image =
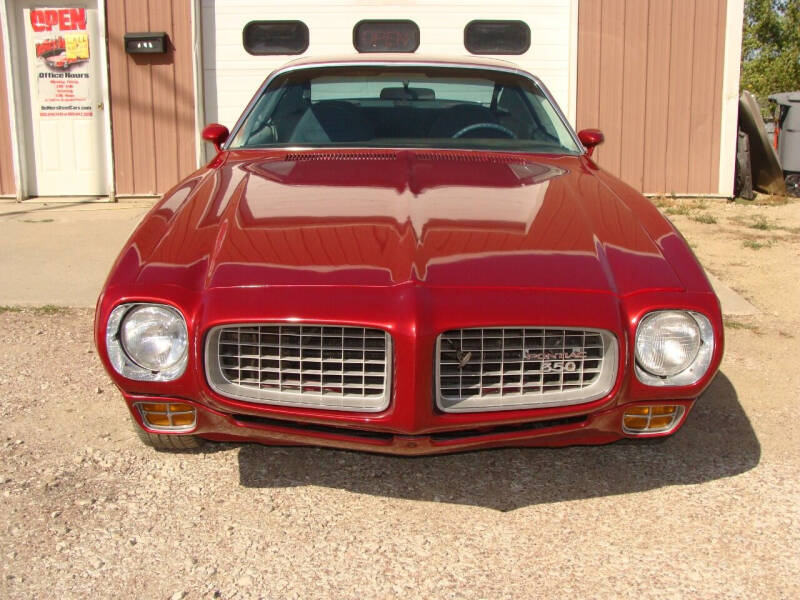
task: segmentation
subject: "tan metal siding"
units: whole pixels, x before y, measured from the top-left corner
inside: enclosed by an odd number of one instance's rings
[[[669,63],[671,37],[662,33],[671,30],[672,18],[671,2],[665,1],[652,3],[648,8],[648,22],[647,69],[648,75],[645,88],[646,117],[643,132],[643,172],[641,184],[634,180],[630,184],[643,191],[666,190],[665,153],[668,134],[668,104],[669,78],[662,69]]]
[[[598,127],[604,131],[607,141],[595,152],[599,164],[639,190],[652,193],[718,193],[720,129],[726,0],[579,0],[577,128]]]
[[[16,195],[16,190],[12,154],[13,156],[11,137],[9,108],[7,92],[7,85],[3,44],[2,30],[0,27],[0,158],[0,195]]]
[[[191,10],[191,0],[108,0],[107,9],[110,82],[116,191],[118,195],[161,194],[195,169],[194,97]],[[124,50],[124,33],[143,31],[166,31],[170,42],[169,51],[162,55],[127,55]]]

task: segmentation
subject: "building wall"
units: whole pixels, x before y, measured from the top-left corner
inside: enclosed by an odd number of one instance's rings
[[[107,0],[108,39],[113,147],[117,195],[146,195],[162,193],[196,169],[195,145],[193,61],[192,43],[191,0]],[[124,50],[124,33],[165,30],[170,38],[169,51],[165,54],[151,54],[127,55]]]
[[[577,129],[596,127],[604,131],[606,141],[595,154],[599,164],[640,191],[652,193],[718,193],[723,75],[727,0],[580,0],[578,22]]]
[[[11,140],[9,106],[8,101],[4,51],[2,33],[2,28],[0,28],[0,158],[0,195],[16,195],[16,190],[12,157],[13,153]]]
[[[301,55],[252,56],[244,50],[242,36],[243,27],[252,20],[302,20],[310,29],[309,46],[304,55],[351,55],[356,53],[353,44],[353,27],[362,19],[410,19],[420,27],[419,55],[465,56],[464,27],[473,19],[505,19],[526,21],[531,28],[531,47],[525,54],[497,56],[520,65],[540,77],[566,113],[572,117],[575,91],[570,75],[574,67],[573,41],[576,32],[571,10],[576,0],[498,0],[494,2],[483,0],[416,0],[412,2],[364,0],[296,0],[289,2],[254,0],[202,0],[202,38],[206,117],[207,121],[217,121],[231,128],[265,77],[272,70]]]
[[[720,128],[727,5],[742,0],[578,0],[578,66],[576,127],[601,127],[607,140],[595,153],[600,164],[641,191],[657,193],[717,193],[720,168]],[[118,195],[160,194],[196,167],[191,0],[106,0],[115,178]],[[237,66],[218,55],[225,35],[230,34],[231,44],[241,54],[241,23],[234,16],[240,4],[250,6],[248,18],[285,17],[285,11],[276,16],[253,0],[242,0],[238,3],[203,0],[203,48],[206,55],[206,100],[218,93],[217,67],[235,71]],[[0,195],[15,194],[7,95],[0,93],[0,176]],[[167,55],[126,55],[122,44],[125,31],[167,31],[171,44]],[[256,86],[249,84],[236,103],[239,111]],[[5,69],[0,48],[0,90],[5,91]],[[562,6],[555,0],[536,0],[534,7]],[[219,107],[207,103],[207,119],[216,116]],[[376,18],[387,16],[374,5],[370,4]],[[422,39],[439,39],[425,31]],[[443,46],[425,50],[442,52]]]

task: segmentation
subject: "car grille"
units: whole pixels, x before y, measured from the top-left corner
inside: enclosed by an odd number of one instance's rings
[[[225,396],[263,403],[338,410],[375,412],[385,409],[389,402],[391,363],[391,338],[387,332],[371,328],[327,325],[247,324],[217,327],[210,331],[206,346],[206,370],[211,388]]]
[[[477,328],[446,331],[437,338],[437,367],[436,372],[437,406],[445,412],[470,412],[575,404],[592,401],[605,395],[613,388],[617,370],[617,340],[609,331],[590,329],[516,327],[512,328]]]

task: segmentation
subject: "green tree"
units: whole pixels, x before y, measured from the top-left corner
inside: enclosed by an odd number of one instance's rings
[[[740,86],[756,95],[763,110],[768,108],[767,96],[779,92],[800,90],[800,0],[746,0],[744,12],[742,58]]]

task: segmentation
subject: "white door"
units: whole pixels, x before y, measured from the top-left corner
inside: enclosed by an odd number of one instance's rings
[[[105,49],[95,3],[77,0],[24,0],[14,3],[17,28],[17,47],[21,54],[18,62],[27,73],[27,89],[23,90],[22,111],[28,114],[25,155],[28,166],[29,196],[99,196],[108,194],[105,105],[102,98],[105,87],[101,56]]]

